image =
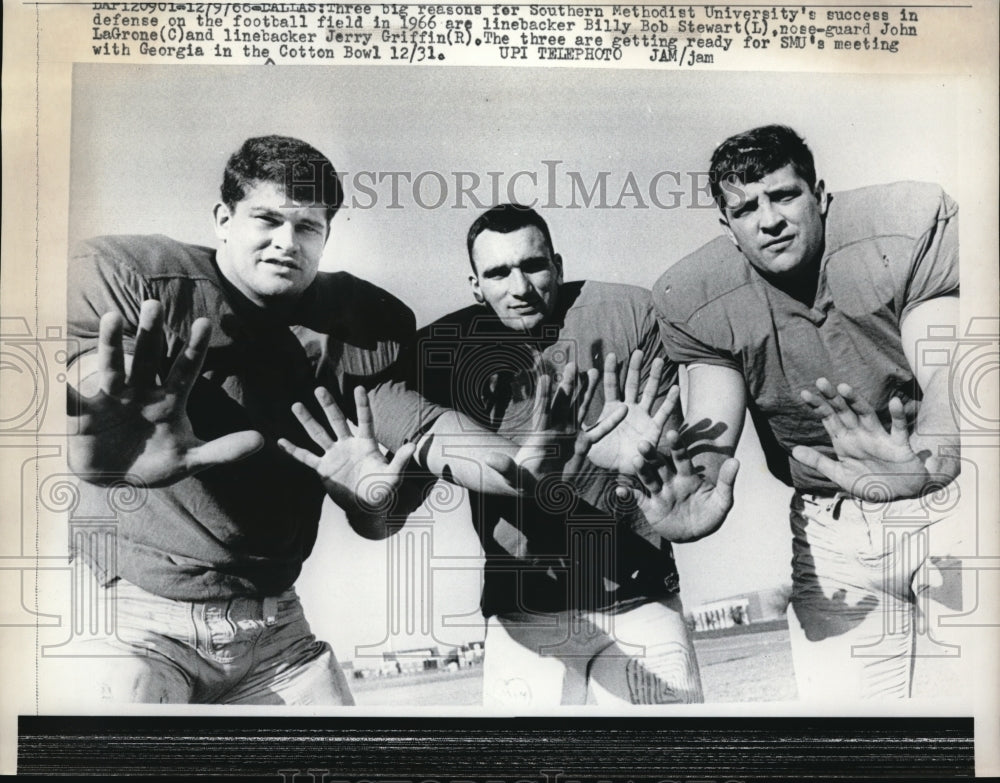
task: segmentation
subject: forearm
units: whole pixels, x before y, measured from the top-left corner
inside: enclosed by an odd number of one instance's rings
[[[914,428],[909,438],[911,448],[926,463],[931,458],[937,458],[934,472],[945,475],[949,479],[954,479],[960,473],[960,439],[953,411],[949,400],[948,373],[941,372],[935,374],[924,391],[924,396],[918,411]]]
[[[735,449],[712,443],[699,444],[690,449],[691,455],[691,462],[695,470],[701,474],[707,480],[714,483],[717,479],[722,466],[728,459],[734,455]]]
[[[734,369],[713,365],[692,365],[687,368],[688,383],[683,427],[680,431],[680,442],[696,470],[702,472],[705,478],[714,483],[723,464],[734,455],[741,435],[746,413],[745,385],[742,376]]]
[[[453,411],[448,411],[440,416],[417,444],[416,459],[421,466],[434,475],[473,491],[489,494],[513,495],[517,493],[497,471],[487,465],[485,459],[490,455],[501,455],[512,460],[520,448],[511,441],[482,427],[463,414]]]
[[[960,443],[957,421],[953,411],[950,386],[951,368],[927,361],[929,356],[936,353],[923,350],[924,340],[935,329],[946,327],[955,334],[959,333],[959,301],[957,296],[942,296],[917,305],[901,321],[901,339],[906,356],[922,393],[922,399],[909,439],[910,447],[926,465],[932,458],[934,471],[955,479],[960,469],[959,451]],[[952,366],[962,361],[960,345],[955,345],[952,354]]]

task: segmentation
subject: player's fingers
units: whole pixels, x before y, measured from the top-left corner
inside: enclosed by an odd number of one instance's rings
[[[550,395],[551,379],[547,373],[542,373],[536,377],[536,386],[531,418],[532,428],[533,432],[541,432],[548,428],[548,421],[547,408]]]
[[[71,384],[66,383],[66,405],[67,415],[71,417],[81,416],[87,413],[89,408],[87,399],[80,394]]]
[[[837,396],[837,391],[831,382],[826,377],[821,377],[816,380],[814,385],[823,396],[827,398],[831,398]]]
[[[669,431],[665,437],[666,444],[670,451],[675,470],[678,476],[683,477],[688,477],[692,475],[694,471],[686,448],[676,431]]]
[[[846,406],[851,415],[850,419],[858,422],[867,430],[871,432],[884,432],[875,410],[864,397],[855,392],[853,387],[847,383],[839,383],[837,387],[837,393]]]
[[[904,405],[899,398],[894,397],[890,399],[888,407],[890,415],[890,434],[892,439],[900,443],[907,443],[909,438],[907,418]]]
[[[333,445],[334,441],[330,435],[314,417],[302,403],[295,403],[292,407],[292,411],[303,428],[313,441],[321,448],[325,451]]]
[[[361,385],[354,388],[354,396],[358,426],[357,436],[364,439],[374,440],[374,430],[373,417],[366,390]],[[343,414],[334,402],[328,391],[325,396],[329,397],[331,409],[324,408],[334,433],[337,438],[349,437],[350,432]],[[341,435],[342,430],[345,434]]]
[[[548,428],[560,430],[568,428],[573,429],[576,424],[575,404],[577,395],[576,391],[578,383],[576,364],[569,361],[565,366],[561,375],[556,389],[549,404]]]
[[[561,375],[558,386],[557,393],[561,394],[571,400],[575,397],[576,390],[578,383],[576,362],[569,361],[565,366]]]
[[[601,419],[592,427],[586,430],[581,430],[577,440],[583,439],[586,443],[588,448],[602,439],[624,420],[627,414],[628,410],[627,406],[623,404],[618,404],[609,414]]]
[[[812,410],[815,415],[821,419],[829,434],[832,436],[843,430],[843,424],[836,412],[828,403],[825,398],[807,389],[800,390],[800,397]]]
[[[638,401],[639,397],[639,385],[643,350],[637,349],[630,355],[626,376],[624,392],[624,399],[626,403],[633,403]]]
[[[192,324],[191,331],[187,344],[175,360],[165,383],[165,387],[179,396],[182,407],[186,404],[190,392],[201,370],[209,346],[212,328],[210,322],[204,318],[199,318]]]
[[[402,473],[415,452],[416,448],[416,443],[404,443],[397,451],[389,463],[388,468],[388,472],[393,475],[398,475]]]
[[[497,452],[491,452],[485,456],[483,461],[485,465],[500,475],[508,485],[516,490],[520,495],[521,491],[519,484],[520,471],[516,462],[510,457],[504,454]]]
[[[650,449],[655,455],[655,450],[650,442],[644,441],[639,446],[640,453],[632,460],[633,471],[643,485],[653,495],[659,494],[664,487],[660,469],[660,460],[656,457],[651,458]]]
[[[823,397],[809,389],[802,389],[800,392],[800,397],[818,416],[833,415],[833,409],[828,405]]]
[[[716,482],[714,493],[720,506],[727,512],[732,506],[734,501],[734,488],[740,465],[739,461],[734,458],[729,458],[720,467]]]
[[[667,395],[653,417],[653,422],[661,432],[670,416],[676,408],[679,400],[679,386],[672,386],[668,391]]]
[[[841,384],[836,388],[840,395],[865,428],[872,431],[884,431],[875,410],[868,401],[856,393],[854,389],[848,384]]]
[[[800,445],[793,448],[792,453],[793,458],[810,468],[818,471],[834,482],[840,484],[839,478],[841,473],[841,468],[838,462],[827,457],[814,448]]]
[[[596,368],[592,368],[587,371],[584,383],[585,383],[581,400],[577,409],[577,427],[582,427],[589,408],[599,382],[599,378],[600,374]]]
[[[658,395],[659,386],[664,366],[664,362],[662,358],[656,357],[651,364],[650,373],[644,388],[640,402],[640,408],[645,412],[650,413],[655,400]]]
[[[333,437],[338,440],[351,437],[351,433],[344,415],[331,394],[324,386],[314,388],[314,396],[321,407],[333,433]],[[363,404],[359,401],[358,394],[359,390],[363,393],[363,387],[355,387],[355,400],[359,422],[359,436],[363,437],[361,433],[364,427],[361,422],[362,416],[366,416],[368,420],[367,425],[371,425],[366,396]]]
[[[186,458],[186,465],[189,472],[193,473],[212,466],[234,462],[248,457],[264,446],[264,437],[256,431],[242,431],[227,435],[202,444],[188,451]]]
[[[615,488],[615,496],[624,504],[638,504],[644,499],[641,491],[633,487],[625,485],[620,485]]]
[[[584,459],[590,445],[583,439],[579,437],[574,446],[574,451],[564,465],[562,469],[562,477],[564,481],[572,482],[582,473],[584,466]]]
[[[278,440],[278,446],[284,451],[295,459],[314,470],[318,470],[321,460],[319,457],[308,450],[300,447],[283,438]]]
[[[125,383],[124,351],[122,344],[122,320],[118,313],[110,312],[103,315],[100,321],[97,353],[100,376],[100,387],[103,392],[110,395],[117,396],[121,391]]]
[[[821,378],[816,380],[816,386],[819,389],[828,405],[833,409],[843,425],[847,427],[852,428],[856,426],[858,422],[858,417],[850,407],[847,402],[834,385],[827,378]]]
[[[605,403],[619,401],[617,369],[617,359],[616,354],[612,352],[607,354],[604,359],[603,370],[603,386]]]
[[[163,317],[162,306],[157,300],[147,300],[142,303],[139,316],[139,322],[130,374],[128,382],[131,387],[142,388],[154,385],[162,352],[163,338],[162,321]]]

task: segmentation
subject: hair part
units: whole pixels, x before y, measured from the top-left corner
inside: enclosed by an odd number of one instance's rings
[[[325,207],[328,224],[344,202],[344,192],[339,176],[328,158],[306,142],[287,136],[270,135],[247,139],[229,159],[225,168],[221,190],[222,201],[232,211],[252,188],[262,183],[272,183],[281,187],[290,201]]]
[[[816,181],[815,167],[812,153],[802,138],[793,130],[787,126],[775,124],[755,128],[730,137],[717,147],[712,156],[710,167],[710,185],[712,195],[720,209],[725,211],[725,193],[723,187],[726,183],[743,185],[759,181],[767,175],[788,165],[809,185],[810,190],[814,189]]]
[[[478,274],[473,258],[473,246],[479,235],[485,231],[492,231],[505,234],[514,232],[527,227],[535,227],[541,232],[550,253],[554,255],[554,248],[549,229],[545,220],[533,208],[515,203],[505,203],[493,207],[480,215],[470,226],[467,236],[467,250],[473,273]]]

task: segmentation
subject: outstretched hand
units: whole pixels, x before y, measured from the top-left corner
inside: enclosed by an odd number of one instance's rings
[[[590,429],[582,427],[582,422],[596,389],[598,374],[596,369],[589,370],[582,385],[579,380],[575,363],[570,362],[565,367],[556,390],[552,391],[552,379],[539,369],[537,379],[530,426],[531,433],[524,438],[518,451],[513,458],[497,453],[488,455],[485,460],[487,465],[498,472],[508,483],[522,492],[531,490],[542,477],[558,472],[563,477],[579,471],[584,457],[594,444],[600,441],[622,421],[626,413],[625,406],[606,406],[599,421]]]
[[[655,444],[659,442],[664,426],[677,405],[679,392],[676,386],[671,387],[661,405],[653,413],[653,407],[658,394],[664,363],[658,356],[651,364],[649,376],[640,396],[639,391],[640,373],[644,351],[635,350],[629,360],[624,389],[624,401],[619,401],[617,366],[617,357],[613,352],[606,355],[603,368],[604,408],[601,413],[601,420],[624,405],[626,413],[623,421],[602,440],[591,448],[588,457],[593,464],[604,469],[623,474],[633,473],[633,461],[640,444],[644,442]]]
[[[666,434],[666,444],[670,451],[670,460],[665,459],[650,441],[642,441],[633,459],[632,468],[642,487],[620,486],[616,491],[620,499],[634,501],[642,513],[647,523],[662,537],[670,541],[681,543],[699,539],[715,531],[725,519],[733,504],[734,483],[740,466],[736,459],[728,458],[722,464],[714,483],[692,464],[690,454],[675,431]]]
[[[356,435],[351,433],[344,415],[327,389],[319,386],[315,391],[315,395],[325,414],[330,430],[323,427],[301,403],[294,404],[292,411],[312,440],[323,452],[322,457],[283,438],[277,442],[284,451],[316,472],[332,500],[346,512],[380,516],[390,511],[397,491],[404,478],[403,470],[416,449],[413,443],[404,444],[389,461],[383,455],[374,436],[373,420],[366,391],[360,385],[354,391],[358,423]]]
[[[800,396],[820,419],[831,440],[836,459],[831,459],[812,447],[796,446],[791,453],[794,459],[818,471],[852,495],[871,500],[884,500],[921,495],[936,478],[933,474],[940,472],[939,458],[915,452],[911,446],[903,403],[895,397],[889,401],[890,427],[888,433],[880,421],[873,407],[847,384],[834,385],[824,377],[816,381],[817,392],[807,389],[801,391]]]
[[[72,470],[86,480],[100,485],[119,480],[140,482],[148,487],[167,486],[206,468],[243,459],[263,447],[263,436],[253,431],[236,432],[205,443],[195,436],[186,413],[187,400],[200,372],[210,342],[211,324],[202,317],[193,322],[190,338],[162,384],[157,381],[157,368],[163,348],[162,305],[150,299],[141,305],[138,330],[130,371],[126,373],[122,320],[118,313],[107,313],[100,320],[97,354],[97,392],[89,397],[68,385],[68,415],[78,418],[78,430],[69,440],[69,460]]]

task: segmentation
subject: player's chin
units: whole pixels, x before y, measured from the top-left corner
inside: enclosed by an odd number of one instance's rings
[[[530,331],[540,325],[544,319],[544,315],[540,313],[534,312],[529,314],[513,312],[515,313],[508,313],[503,319],[505,325],[509,328],[516,331]]]
[[[258,280],[258,289],[261,294],[267,296],[286,296],[301,292],[307,286],[301,275],[295,274],[272,273],[261,276]]]
[[[254,289],[258,303],[265,307],[274,306],[284,306],[297,300],[301,295],[304,288],[285,284],[279,285],[272,284],[268,285],[258,284]]]

